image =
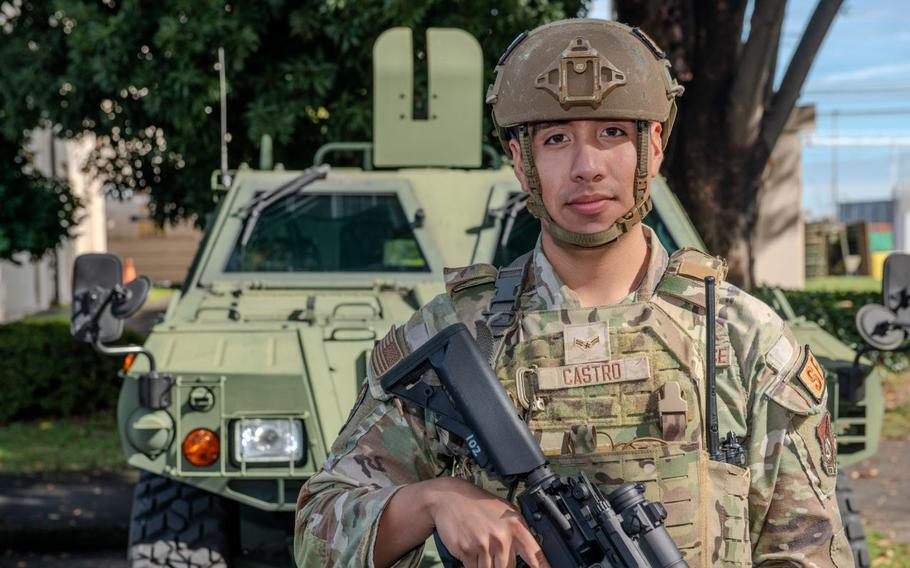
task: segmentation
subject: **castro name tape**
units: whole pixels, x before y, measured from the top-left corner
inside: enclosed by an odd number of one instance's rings
[[[637,358],[543,368],[536,368],[539,390],[552,390],[590,386],[647,379],[651,377],[648,357],[642,356]]]

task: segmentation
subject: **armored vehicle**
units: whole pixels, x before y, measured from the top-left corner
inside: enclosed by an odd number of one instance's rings
[[[138,309],[149,287],[144,278],[123,286],[119,259],[111,255],[80,256],[76,267],[73,332],[99,350],[116,355],[142,353],[124,375],[117,413],[123,451],[129,464],[142,472],[135,492],[129,547],[130,566],[190,566],[289,565],[295,501],[303,482],[320,467],[355,401],[374,342],[442,290],[443,267],[480,262],[507,263],[534,245],[540,225],[524,211],[524,196],[510,168],[493,149],[482,147],[482,59],[479,45],[472,36],[453,28],[428,30],[429,111],[426,120],[412,119],[413,76],[410,29],[396,28],[381,35],[374,47],[374,139],[372,143],[334,143],[320,149],[308,171],[237,168],[228,187],[215,182],[219,204],[183,285],[142,347],[112,348],[103,345],[119,336],[122,319]],[[859,459],[876,451],[882,404],[878,371],[852,365],[856,353],[811,323],[798,319],[780,295],[779,308],[828,369],[833,405],[842,437],[841,461]],[[679,203],[660,178],[650,190],[656,208],[647,219],[669,251],[685,246],[706,248]],[[326,167],[340,152],[362,154],[362,168]]]

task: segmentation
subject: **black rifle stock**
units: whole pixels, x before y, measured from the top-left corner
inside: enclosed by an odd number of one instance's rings
[[[444,329],[381,376],[381,384],[386,391],[435,412],[439,426],[463,439],[478,464],[507,483],[516,480],[524,481],[527,489],[517,498],[521,512],[552,568],[649,568],[684,568],[688,566],[663,525],[667,513],[661,504],[646,501],[642,484],[625,483],[605,498],[585,475],[564,479],[551,471],[541,450],[465,326],[459,323]],[[437,535],[437,545],[447,566],[459,565],[442,544]],[[433,370],[440,381],[433,381],[428,370]]]

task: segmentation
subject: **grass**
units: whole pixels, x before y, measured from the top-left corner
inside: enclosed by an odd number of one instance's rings
[[[146,306],[160,302],[163,303],[169,301],[175,290],[173,288],[159,287],[153,287],[146,302]]]
[[[121,452],[114,411],[106,411],[89,418],[75,418],[14,422],[0,427],[0,474],[31,474],[41,472],[89,471],[118,471],[126,468],[126,463]]]
[[[884,533],[872,530],[867,528],[866,533],[873,567],[898,568],[910,568],[910,545],[895,540]]]
[[[840,292],[844,291],[865,292],[881,292],[882,282],[870,276],[829,276],[824,277],[807,278],[804,290],[809,291],[829,291]]]
[[[54,319],[59,319],[69,321],[71,317],[71,304],[61,304],[50,308],[42,312],[28,316],[22,321]],[[177,289],[166,287],[161,287],[155,286],[150,290],[149,295],[145,302],[144,307],[157,304],[166,304]]]

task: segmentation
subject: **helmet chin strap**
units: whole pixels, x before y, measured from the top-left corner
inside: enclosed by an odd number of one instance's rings
[[[645,198],[648,179],[648,162],[650,133],[648,121],[636,121],[636,138],[637,160],[634,183],[634,191],[635,203],[632,208],[605,230],[589,233],[571,231],[557,224],[549,214],[543,202],[539,176],[533,158],[530,132],[527,125],[518,126],[518,137],[523,169],[529,191],[527,206],[530,213],[543,221],[549,232],[556,240],[572,245],[587,248],[606,246],[613,243],[643,220],[653,207],[650,198]]]

